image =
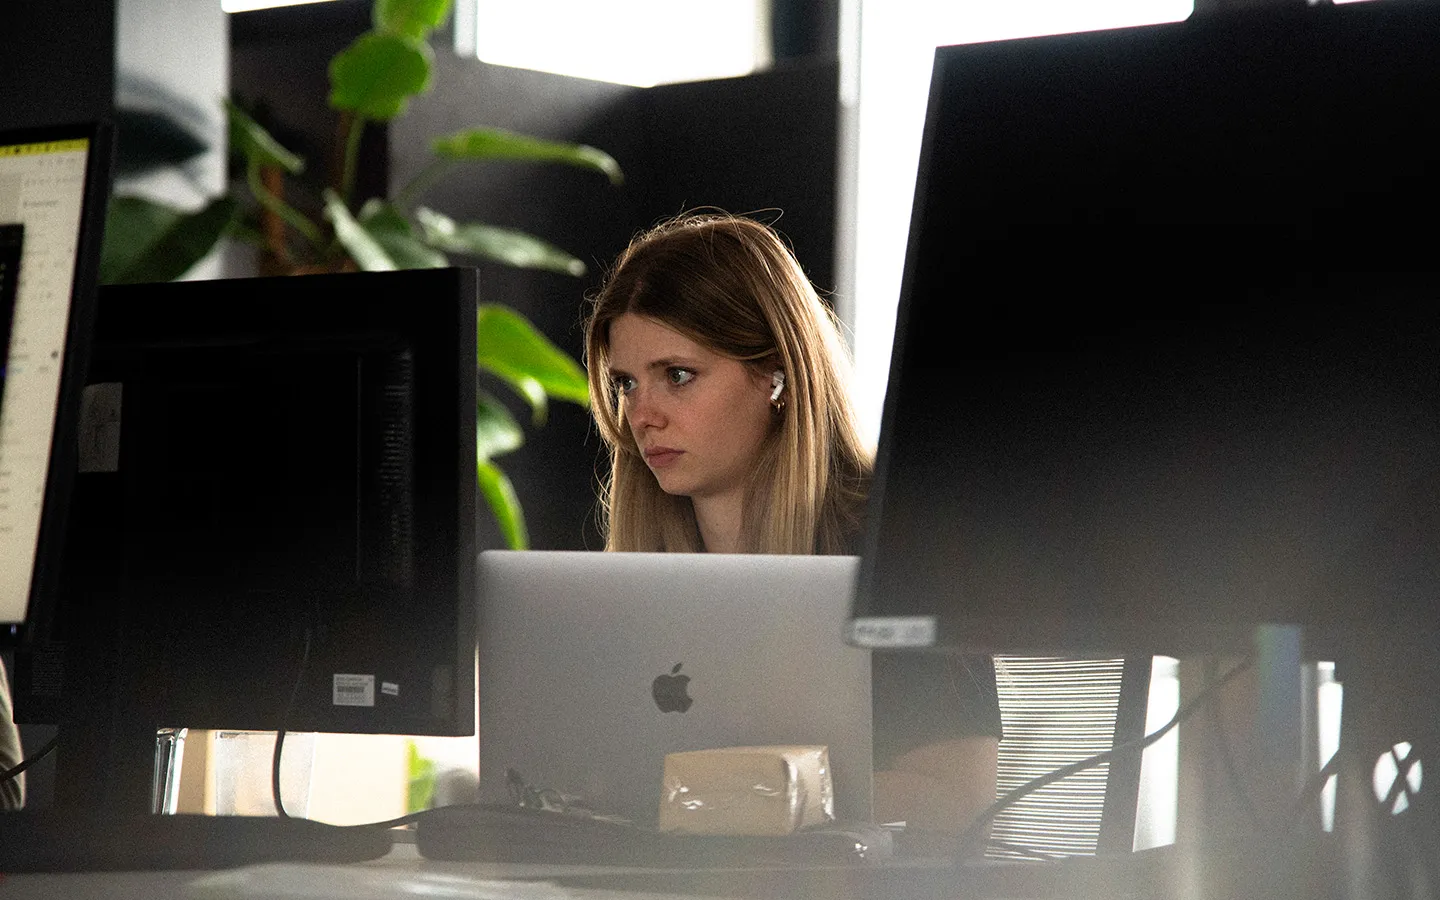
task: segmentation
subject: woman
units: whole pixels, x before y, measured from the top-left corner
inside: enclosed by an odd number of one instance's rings
[[[593,414],[613,459],[601,497],[607,550],[803,554],[856,553],[873,462],[858,435],[840,367],[845,355],[836,320],[780,237],[771,228],[743,216],[687,214],[640,234],[620,256],[594,302],[586,327],[586,355]],[[904,820],[916,828],[957,834],[994,799],[995,753],[1000,725],[990,661],[931,656],[877,654],[874,659],[876,742],[875,811],[877,822]]]

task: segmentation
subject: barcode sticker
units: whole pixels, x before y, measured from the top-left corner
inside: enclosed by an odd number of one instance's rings
[[[899,617],[857,617],[851,621],[849,631],[849,642],[857,646],[877,649],[932,646],[936,642],[937,624],[934,616],[903,616]]]
[[[354,706],[373,707],[375,703],[375,677],[371,675],[349,674],[335,674],[333,677],[332,704],[336,706]]]

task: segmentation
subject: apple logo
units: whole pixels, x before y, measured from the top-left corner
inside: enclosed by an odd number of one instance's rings
[[[657,707],[663,712],[686,712],[694,702],[687,692],[690,677],[679,673],[683,663],[677,663],[668,674],[659,675],[652,681],[652,696]]]

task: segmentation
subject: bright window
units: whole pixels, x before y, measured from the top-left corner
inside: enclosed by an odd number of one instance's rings
[[[327,2],[327,0],[222,0],[222,11],[229,13],[239,13],[285,6],[300,5],[319,2]]]
[[[486,62],[638,86],[744,75],[768,64],[768,0],[604,0],[523,0],[473,0],[476,56]]]

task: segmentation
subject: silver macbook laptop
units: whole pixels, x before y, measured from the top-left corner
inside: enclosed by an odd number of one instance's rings
[[[748,745],[819,744],[829,747],[839,819],[869,822],[871,781],[870,652],[844,642],[858,558],[848,557],[537,551],[486,551],[479,561],[479,729],[481,801],[508,802],[512,769],[526,786],[576,795],[587,808],[653,827],[658,814],[664,756],[670,752]]]

